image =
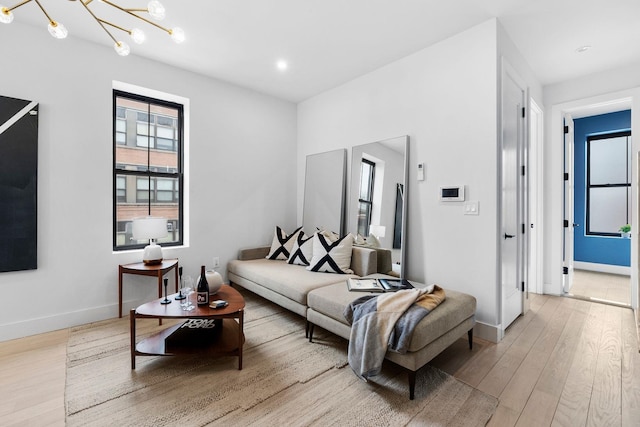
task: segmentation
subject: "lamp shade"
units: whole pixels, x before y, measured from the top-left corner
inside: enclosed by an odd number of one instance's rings
[[[145,240],[156,239],[164,237],[167,235],[167,221],[165,218],[145,217],[146,218],[133,219],[132,236],[136,240]]]
[[[144,248],[143,257],[143,262],[146,264],[157,264],[161,263],[163,259],[162,248],[158,245],[155,244],[154,240],[163,237],[167,236],[167,220],[163,218],[145,217],[147,218],[133,219],[132,236],[135,240],[150,240],[150,244]]]
[[[386,227],[385,226],[377,225],[370,225],[370,230],[369,228],[370,233],[379,238],[384,237],[386,232]]]

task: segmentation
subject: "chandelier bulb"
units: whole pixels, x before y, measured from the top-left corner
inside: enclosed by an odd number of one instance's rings
[[[114,44],[114,48],[117,53],[121,56],[125,56],[129,55],[130,51],[130,47],[125,43],[121,41],[119,41]]]
[[[185,35],[184,31],[180,28],[176,27],[172,29],[171,28],[170,33],[171,37],[173,41],[179,44],[183,42],[185,39]]]
[[[146,37],[145,33],[141,30],[137,28],[134,28],[130,31],[130,35],[132,39],[136,44],[140,44],[144,42],[146,38]]]
[[[14,16],[11,10],[10,10],[6,7],[2,5],[0,5],[0,22],[7,24],[8,24],[12,22],[14,18]]]
[[[166,12],[164,7],[160,2],[156,0],[153,0],[148,3],[148,7],[147,9],[150,15],[154,18],[160,20],[164,19],[165,15]]]
[[[55,38],[59,39],[63,39],[67,37],[68,33],[66,27],[62,24],[58,22],[54,21],[50,21],[48,28],[49,33]]]

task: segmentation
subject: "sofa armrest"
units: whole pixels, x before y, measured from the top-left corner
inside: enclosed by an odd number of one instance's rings
[[[377,272],[377,253],[375,250],[367,248],[354,246],[352,250],[351,268],[355,274],[361,277],[369,275]]]
[[[248,260],[264,258],[269,254],[270,246],[261,246],[263,247],[258,247],[243,249],[239,250],[238,256],[238,260]]]

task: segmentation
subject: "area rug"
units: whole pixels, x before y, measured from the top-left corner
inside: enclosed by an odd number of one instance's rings
[[[395,426],[414,425],[461,426],[484,426],[495,411],[497,399],[473,388],[434,367],[426,366],[417,374],[415,400],[409,401],[406,371],[390,363],[385,365],[381,374],[372,381],[363,382],[354,375],[347,364],[347,341],[318,329],[311,344],[304,338],[304,319],[248,292],[242,292],[246,300],[244,357],[242,370],[237,370],[237,356],[214,359],[198,356],[164,357],[137,357],[135,370],[130,370],[130,351],[129,322],[127,318],[94,323],[75,328],[71,332],[68,347],[65,404],[68,425],[151,426],[191,426],[214,425],[234,426],[379,425]],[[137,340],[162,328],[156,320],[144,319],[137,322]]]

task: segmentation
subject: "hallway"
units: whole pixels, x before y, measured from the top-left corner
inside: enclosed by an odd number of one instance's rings
[[[591,298],[621,304],[630,305],[630,277],[628,276],[597,272],[582,270],[574,270],[574,276],[573,285],[568,294],[578,297],[585,298]]]

